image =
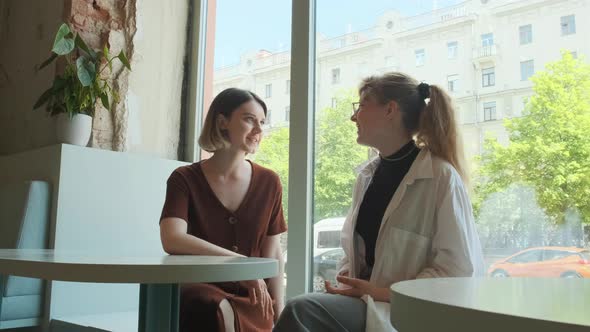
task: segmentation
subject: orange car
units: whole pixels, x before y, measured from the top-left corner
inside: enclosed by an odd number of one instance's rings
[[[494,277],[552,277],[575,278],[590,278],[590,250],[573,247],[539,247],[526,249],[492,264],[487,272]]]

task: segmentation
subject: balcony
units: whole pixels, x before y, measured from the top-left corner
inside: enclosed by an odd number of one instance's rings
[[[468,6],[469,0],[456,5],[438,9],[426,13],[404,18],[400,20],[399,26],[404,30],[416,29],[438,23],[443,23],[458,18],[467,17],[470,13]]]
[[[492,44],[494,45],[489,45],[485,46],[477,47],[473,49],[473,53],[472,57],[474,61],[477,61],[481,63],[486,62],[495,62],[496,57],[499,55],[499,46],[496,44]]]

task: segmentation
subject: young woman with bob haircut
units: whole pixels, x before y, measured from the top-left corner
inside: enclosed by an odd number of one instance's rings
[[[283,306],[283,264],[279,236],[287,229],[283,214],[281,183],[276,173],[248,160],[246,156],[256,151],[262,138],[262,129],[267,113],[266,105],[255,93],[231,87],[217,95],[210,106],[199,141],[200,147],[213,154],[210,158],[176,169],[168,179],[166,197],[160,220],[161,241],[165,252],[174,255],[204,255],[246,257],[267,257],[279,260],[279,276],[267,280],[255,280],[235,282],[190,284],[181,286],[180,331],[270,331]]]

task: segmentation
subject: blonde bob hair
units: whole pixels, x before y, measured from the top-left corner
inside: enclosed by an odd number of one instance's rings
[[[250,91],[236,88],[229,88],[219,93],[213,100],[206,116],[204,124],[198,142],[201,148],[206,151],[212,153],[218,150],[224,149],[229,147],[228,135],[226,131],[219,128],[217,119],[221,115],[229,120],[233,112],[245,103],[253,100],[260,104],[264,111],[265,117],[267,114],[267,109],[266,105],[258,95]]]

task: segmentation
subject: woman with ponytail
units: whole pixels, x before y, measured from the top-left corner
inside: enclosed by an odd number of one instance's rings
[[[351,208],[342,230],[342,243],[345,253],[337,278],[339,286],[326,283],[327,294],[310,294],[296,297],[288,303],[275,327],[275,331],[395,331],[389,322],[390,285],[399,281],[422,278],[483,276],[484,267],[481,246],[476,231],[467,188],[468,179],[460,137],[451,100],[447,93],[437,86],[419,82],[406,74],[396,72],[365,78],[359,88],[360,102],[353,105],[352,121],[357,125],[357,142],[375,149],[379,155],[359,168]]]

